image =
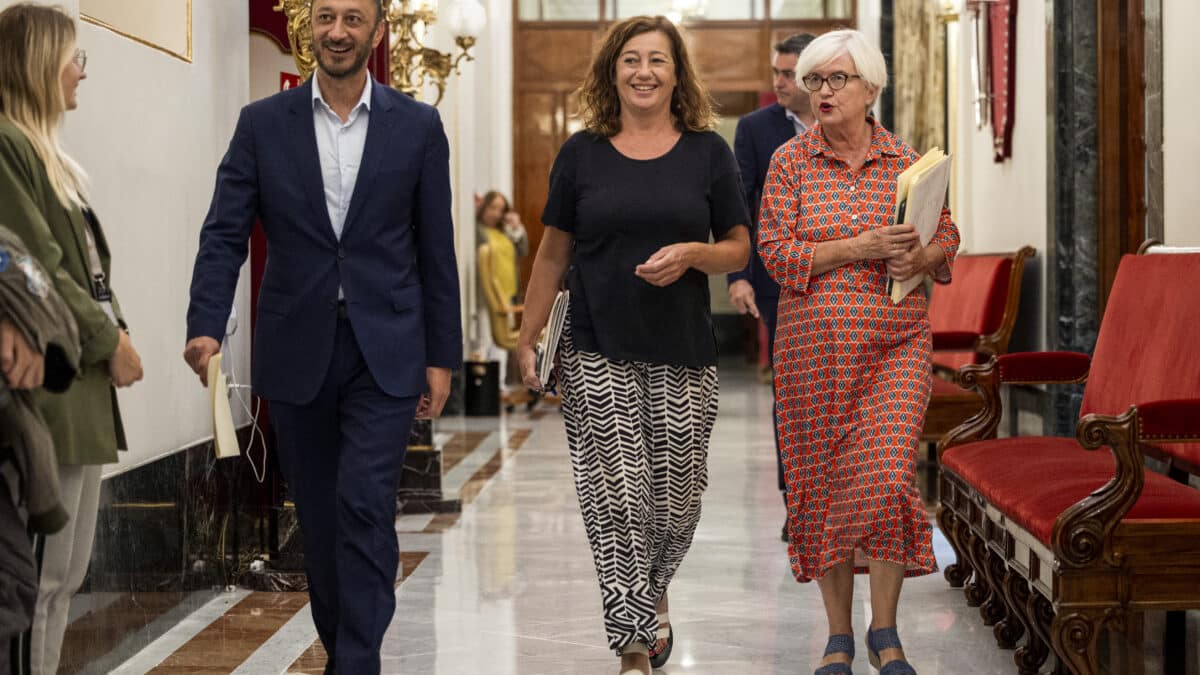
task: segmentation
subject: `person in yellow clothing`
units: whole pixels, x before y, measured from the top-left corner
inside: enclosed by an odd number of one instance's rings
[[[493,341],[499,348],[509,351],[515,350],[519,323],[516,304],[519,290],[518,260],[521,252],[517,246],[522,241],[527,252],[528,246],[523,227],[519,231],[519,239],[509,233],[512,228],[505,223],[505,215],[510,212],[509,203],[502,193],[490,191],[484,195],[477,209],[477,259],[480,294],[486,305],[489,326]]]

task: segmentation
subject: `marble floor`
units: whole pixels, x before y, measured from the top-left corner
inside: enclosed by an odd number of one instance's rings
[[[402,516],[396,523],[405,565],[396,589],[397,609],[383,647],[383,673],[590,674],[617,673],[617,660],[605,646],[598,590],[574,492],[561,419],[552,408],[500,418],[444,420],[437,427],[437,439],[447,447],[447,489],[457,491],[465,503],[461,515]],[[693,547],[670,590],[671,614],[676,630],[675,651],[663,673],[807,673],[819,661],[825,638],[823,612],[816,584],[797,585],[788,569],[785,546],[778,538],[784,510],[775,483],[769,387],[756,383],[748,369],[723,369],[721,408],[710,450],[710,484]],[[324,661],[303,593],[271,593],[229,589],[197,594],[187,606],[193,610],[149,616],[138,630],[156,630],[154,640],[135,652],[114,648],[68,670],[85,673],[320,673]],[[991,631],[938,574],[906,581],[901,601],[901,634],[914,667],[922,674],[1014,673],[1012,652],[997,649]],[[856,582],[855,629],[862,636],[870,616],[865,577]],[[120,599],[80,598],[77,623],[121,604]],[[953,553],[939,532],[934,544],[940,566],[953,562]],[[861,644],[854,666],[861,673],[872,672]],[[1191,616],[1190,664],[1195,667],[1196,620]]]

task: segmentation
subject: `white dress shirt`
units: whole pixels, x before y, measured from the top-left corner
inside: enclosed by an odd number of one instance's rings
[[[369,119],[372,88],[372,77],[368,75],[358,104],[351,110],[348,120],[344,122],[323,99],[317,74],[312,75],[312,92],[314,124],[325,198],[329,219],[336,238],[340,241],[357,178],[366,141]],[[344,299],[343,289],[339,286],[338,300]]]
[[[797,136],[808,130],[808,126],[804,124],[794,112],[785,108],[785,117],[792,122]]]
[[[317,76],[313,76],[312,92],[314,123],[326,204],[330,221],[336,237],[340,240],[353,193],[366,141],[369,118],[372,86],[369,74],[358,104],[351,110],[348,120],[343,123],[341,119],[323,99]]]

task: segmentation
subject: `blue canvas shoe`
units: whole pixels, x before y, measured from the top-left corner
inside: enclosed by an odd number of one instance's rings
[[[872,666],[880,671],[880,675],[917,675],[915,670],[905,659],[894,659],[881,667],[880,652],[886,649],[903,649],[895,626],[875,630],[868,629],[867,637],[868,657]]]
[[[855,651],[853,637],[847,634],[836,634],[829,637],[823,657],[838,653],[845,653],[853,660]],[[853,675],[850,663],[834,662],[820,667],[814,671],[814,675]]]

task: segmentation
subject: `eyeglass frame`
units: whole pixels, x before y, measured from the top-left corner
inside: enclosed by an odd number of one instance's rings
[[[78,66],[81,72],[85,72],[87,62],[88,58],[86,50],[82,49],[76,49],[71,60],[74,64]]]
[[[814,73],[810,73],[799,79],[800,83],[810,92],[814,93],[819,92],[827,82],[831,91],[839,91],[845,88],[851,79],[863,79],[862,75],[842,72],[835,72],[826,77]],[[845,78],[840,86],[835,86],[832,78],[839,77]],[[819,82],[816,87],[811,86],[809,82],[810,78],[819,79]]]

